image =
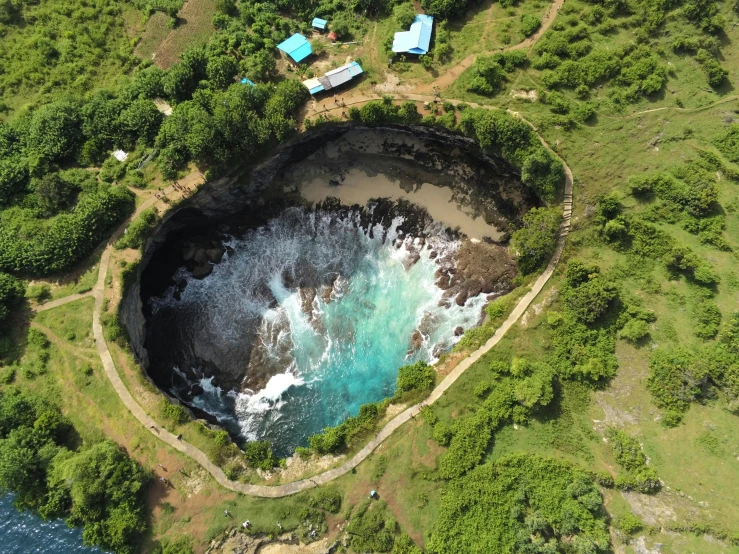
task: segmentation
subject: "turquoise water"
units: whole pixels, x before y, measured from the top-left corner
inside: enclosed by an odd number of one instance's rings
[[[90,548],[82,545],[82,533],[80,529],[71,529],[62,521],[58,520],[48,522],[28,512],[19,512],[13,505],[13,495],[0,496],[0,553],[5,554],[28,554],[33,553],[56,554],[88,554],[97,553],[102,554],[103,551],[97,548]]]
[[[261,391],[224,391],[214,386],[210,377],[199,380],[204,392],[195,398],[194,405],[213,414],[246,439],[270,439],[279,454],[287,454],[306,441],[308,436],[358,413],[361,404],[378,401],[394,393],[398,367],[419,360],[432,361],[455,343],[454,328],[475,326],[486,300],[484,295],[468,300],[465,306],[439,307],[443,292],[435,283],[435,273],[443,257],[448,264],[460,243],[440,232],[428,238],[424,246],[410,236],[398,241],[399,217],[387,228],[361,229],[356,217],[291,210],[266,226],[230,243],[232,250],[205,280],[190,279],[179,301],[171,297],[161,300],[155,309],[181,312],[192,332],[231,344],[238,351],[245,327],[253,326],[250,358],[271,369],[273,375]],[[417,329],[423,338],[411,349],[411,337]],[[439,255],[433,260],[429,254],[433,249]],[[179,278],[188,278],[184,269]]]

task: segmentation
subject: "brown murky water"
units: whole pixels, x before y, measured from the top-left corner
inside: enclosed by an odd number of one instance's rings
[[[338,186],[328,183],[332,176],[327,174],[315,176],[300,185],[299,190],[302,196],[310,202],[318,202],[333,197],[340,199],[343,204],[351,205],[355,204],[364,205],[373,198],[388,198],[394,200],[403,199],[425,208],[433,219],[453,228],[457,228],[471,239],[481,239],[486,236],[498,241],[503,234],[481,217],[475,217],[454,201],[452,188],[425,183],[409,190],[407,186],[404,188],[399,180],[380,173],[369,175],[361,169],[351,168],[344,176],[344,181]]]

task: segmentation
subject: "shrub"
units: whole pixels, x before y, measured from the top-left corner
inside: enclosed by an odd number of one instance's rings
[[[397,381],[397,390],[396,395],[399,393],[404,393],[412,391],[431,391],[435,385],[436,375],[434,368],[423,361],[418,361],[411,365],[404,366],[399,369]]]
[[[384,501],[371,502],[370,500],[364,500],[356,509],[352,515],[346,530],[352,549],[357,552],[389,552],[393,547],[397,530],[397,523],[388,509]]]
[[[399,4],[393,8],[393,15],[399,27],[404,30],[407,30],[414,21],[416,16],[415,10],[413,6],[410,2],[406,2]]]
[[[31,298],[35,300],[40,303],[47,301],[51,296],[51,287],[46,283],[41,283],[28,286],[26,293],[26,297]]]
[[[358,415],[350,417],[340,424],[334,427],[325,428],[321,433],[311,435],[308,439],[310,448],[318,454],[325,454],[338,451],[347,446],[355,437],[367,432],[374,430],[376,424],[383,415],[385,407],[381,404],[365,404],[360,407]]]
[[[716,58],[711,55],[707,50],[699,49],[696,56],[696,60],[701,64],[707,79],[709,85],[714,88],[720,87],[726,80],[729,74],[728,70],[722,67]]]
[[[698,299],[692,311],[693,321],[693,332],[698,338],[709,339],[715,337],[718,332],[721,320],[721,313],[716,303],[706,298]]]
[[[519,268],[523,274],[530,274],[545,266],[549,261],[556,247],[562,215],[558,207],[551,208],[533,208],[523,217],[523,227],[512,234],[511,245],[516,255],[516,260]]]
[[[513,408],[517,401],[512,380],[508,379],[498,382],[493,390],[476,412],[456,422],[448,449],[441,457],[439,461],[439,474],[442,478],[449,479],[459,477],[479,464],[484,455],[494,431],[505,421],[509,420],[513,414]]]
[[[612,427],[607,429],[605,435],[609,442],[614,454],[617,463],[627,471],[635,471],[640,469],[646,465],[646,457],[639,442],[622,431]]]
[[[523,36],[528,37],[534,34],[541,26],[541,20],[538,16],[531,14],[525,14],[521,16],[521,32]]]
[[[637,533],[643,529],[643,524],[640,519],[635,516],[631,513],[627,513],[615,519],[614,525],[618,530],[629,536],[631,536]]]
[[[521,176],[523,183],[533,189],[541,199],[547,202],[553,201],[558,191],[564,182],[564,169],[560,161],[555,158],[551,153],[542,147],[540,147],[527,156],[524,161],[521,168]]]
[[[727,130],[714,140],[714,144],[731,162],[739,163],[739,123],[733,123],[725,129]]]
[[[649,326],[645,321],[637,319],[630,319],[619,332],[619,337],[633,343],[637,343],[649,335]]]
[[[27,341],[29,345],[35,348],[40,349],[46,349],[49,347],[50,343],[46,335],[42,332],[34,328],[30,328],[27,334]]]
[[[183,424],[190,421],[190,417],[186,409],[181,405],[165,400],[163,402],[163,412],[166,418],[177,424]]]
[[[333,514],[338,514],[341,508],[342,498],[341,492],[335,487],[322,487],[308,497],[308,503],[311,507],[318,508],[325,510]]]
[[[652,494],[658,492],[661,487],[661,483],[655,471],[647,465],[647,459],[639,442],[622,431],[610,427],[606,432],[606,436],[612,448],[617,463],[624,469],[625,473],[618,476],[614,483],[615,487],[621,490],[634,490],[646,494]]]
[[[475,61],[473,67],[473,76],[468,87],[469,91],[485,96],[492,96],[498,92],[504,79],[502,67],[490,56],[478,56]]]
[[[617,294],[615,286],[602,276],[597,266],[586,266],[578,261],[573,261],[568,266],[566,273],[566,285],[562,291],[562,298],[566,309],[579,320],[585,323],[593,323],[605,314]]]
[[[693,352],[682,346],[672,348],[655,350],[649,363],[650,371],[647,381],[647,387],[652,395],[656,406],[677,414],[686,412],[693,401],[702,396],[702,390],[706,383],[706,375],[695,375],[695,356]]]
[[[244,446],[244,454],[250,465],[253,467],[265,470],[270,470],[278,464],[278,460],[273,455],[271,443],[270,441],[249,441]]]
[[[151,208],[142,212],[129,226],[115,244],[115,249],[132,248],[141,248],[143,245],[151,230],[155,227],[159,220],[158,214],[155,208]]]

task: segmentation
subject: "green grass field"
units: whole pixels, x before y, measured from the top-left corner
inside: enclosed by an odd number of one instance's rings
[[[449,427],[474,416],[485,406],[485,391],[497,386],[491,364],[517,356],[547,364],[556,351],[548,314],[564,309],[565,267],[576,260],[596,265],[618,287],[620,298],[655,314],[646,336],[634,344],[622,338],[615,340],[616,376],[595,386],[574,380],[557,379],[552,402],[523,423],[506,419],[494,432],[480,463],[493,463],[515,453],[536,454],[570,462],[578,468],[615,477],[623,473],[605,430],[613,426],[634,437],[664,485],[656,495],[600,487],[615,553],[739,553],[735,538],[739,511],[734,485],[739,479],[739,427],[727,393],[716,386],[704,400],[692,402],[679,426],[665,427],[665,410],[658,409],[647,385],[653,352],[679,345],[698,349],[712,340],[698,337],[695,313],[706,301],[717,304],[724,325],[739,308],[739,220],[738,183],[716,169],[716,215],[722,219],[727,249],[722,250],[685,229],[683,216],[665,216],[657,199],[638,199],[630,193],[629,178],[690,167],[702,149],[718,154],[715,142],[731,121],[739,121],[739,51],[733,46],[739,39],[738,15],[729,4],[719,7],[727,22],[719,36],[720,64],[728,70],[728,81],[712,89],[696,56],[673,50],[674,37],[699,33],[678,11],[669,12],[659,32],[640,39],[638,18],[616,17],[614,28],[589,31],[593,50],[611,50],[639,42],[647,45],[667,75],[663,89],[622,103],[617,96],[626,88],[613,77],[583,90],[562,86],[553,97],[545,85],[545,71],[533,68],[537,56],[530,52],[527,66],[506,73],[499,92],[488,97],[469,91],[475,69],[467,69],[441,96],[520,112],[567,163],[574,175],[574,216],[561,266],[525,315],[493,350],[468,369],[431,409]],[[420,416],[401,427],[362,464],[330,485],[343,499],[338,515],[315,507],[314,491],[281,499],[250,498],[223,489],[195,462],[164,445],[125,409],[103,371],[91,330],[93,299],[88,297],[44,312],[19,314],[11,334],[20,356],[1,373],[11,383],[58,403],[86,444],[110,437],[144,467],[169,480],[169,487],[156,482],[147,493],[152,524],[141,551],[151,551],[156,540],[192,536],[194,551],[203,553],[209,542],[250,518],[253,534],[276,535],[276,521],[307,541],[310,524],[333,539],[341,536],[337,526],[359,520],[370,490],[377,490],[381,500],[372,507],[385,515],[395,534],[407,533],[419,547],[427,547],[450,483],[439,476],[440,459],[448,449],[440,444],[431,425]],[[177,27],[170,30],[166,14],[157,11],[147,20],[133,8],[109,1],[115,13],[89,7],[97,22],[108,30],[103,42],[92,31],[75,36],[69,25],[82,15],[74,11],[67,20],[59,1],[28,6],[27,11],[61,23],[49,37],[27,26],[4,30],[0,98],[12,110],[40,103],[67,92],[82,93],[104,85],[116,88],[135,55],[165,68],[174,65],[187,47],[206,43],[215,32],[211,22],[217,3],[212,0],[191,0],[182,7]],[[310,64],[317,72],[344,62],[347,56],[359,56],[368,75],[348,96],[393,91],[398,95],[428,86],[470,55],[495,52],[523,41],[522,15],[542,17],[550,5],[542,0],[525,0],[508,7],[484,0],[447,25],[452,58],[427,70],[417,61],[398,61],[389,68],[382,43],[398,29],[392,16],[362,18],[353,38],[362,43],[331,51]],[[275,484],[317,473],[344,460],[332,459],[321,466],[314,460],[286,479],[257,472],[233,446],[219,442],[217,433],[199,421],[173,419],[168,403],[136,363],[124,341],[109,336],[109,346],[119,374],[137,401],[157,422],[205,452],[233,478],[243,482]],[[609,192],[617,198],[628,217],[647,218],[678,245],[690,247],[721,279],[711,291],[683,275],[669,274],[662,260],[638,255],[601,238],[596,217],[600,198]],[[98,252],[65,276],[46,281],[43,302],[90,291],[98,276]],[[108,333],[114,333],[121,269],[139,255],[130,249],[117,252],[107,278],[104,320]],[[579,0],[567,0],[552,29],[574,27],[591,13],[592,4]],[[630,513],[640,521],[642,528],[629,538],[617,526]],[[143,171],[148,190],[165,183],[153,163]],[[508,311],[525,290],[522,286],[504,300]],[[589,117],[581,121],[575,116],[582,108],[593,108]],[[473,344],[482,343],[500,321],[496,321]],[[521,99],[521,91],[536,90],[536,98]],[[363,445],[352,444],[348,456]],[[132,155],[150,150],[141,146]]]

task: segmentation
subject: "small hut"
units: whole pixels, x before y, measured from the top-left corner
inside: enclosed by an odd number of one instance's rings
[[[312,21],[312,26],[314,30],[316,30],[321,33],[325,31],[328,23],[327,20],[315,17]]]
[[[305,36],[298,34],[294,34],[288,39],[277,45],[277,47],[288,61],[295,63],[299,63],[312,54],[312,47]]]

